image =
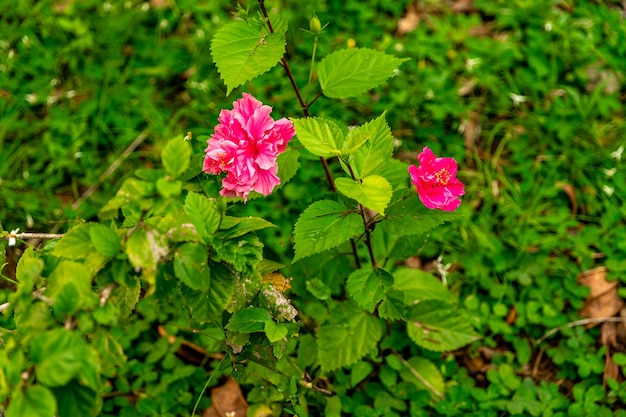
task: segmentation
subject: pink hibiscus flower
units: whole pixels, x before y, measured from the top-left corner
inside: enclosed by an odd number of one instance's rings
[[[203,167],[205,173],[212,174],[227,173],[222,182],[221,196],[241,197],[246,201],[250,192],[255,191],[264,195],[269,195],[280,181],[277,175],[278,168],[276,162],[278,155],[285,151],[288,143],[295,133],[293,123],[285,118],[274,120],[270,115],[272,108],[255,99],[252,95],[244,93],[242,98],[233,103],[233,110],[221,110],[219,117],[219,123],[215,128],[214,133],[209,140]]]
[[[464,195],[464,186],[456,177],[458,168],[457,163],[453,158],[438,158],[428,147],[424,147],[423,151],[418,155],[419,167],[412,165],[408,168],[413,184],[415,185],[420,199],[427,208],[448,211],[453,211],[457,209],[461,203],[460,196]]]

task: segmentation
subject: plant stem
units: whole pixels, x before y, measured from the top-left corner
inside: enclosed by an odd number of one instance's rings
[[[309,104],[304,101],[285,57],[281,58],[281,64],[292,86],[305,118],[309,117]],[[321,157],[320,158],[327,180],[332,191],[336,193],[336,188],[327,162],[325,158]],[[270,33],[274,33],[274,29],[272,25],[263,0],[258,0],[258,2]]]
[[[371,241],[371,234],[368,221],[365,215],[365,207],[359,203],[358,206],[358,210],[361,215],[364,227],[365,233],[365,241],[368,251],[372,267],[374,271],[378,268],[377,263],[375,258]],[[345,164],[348,168],[351,177],[354,182],[358,181],[351,166],[348,161],[345,161]]]
[[[307,85],[306,98],[306,103],[309,103],[308,99],[309,97],[309,93],[313,75],[315,59],[318,42],[319,35],[315,33],[314,40],[312,54],[310,68],[309,76]]]

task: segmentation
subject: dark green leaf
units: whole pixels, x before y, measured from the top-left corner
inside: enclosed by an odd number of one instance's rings
[[[31,358],[35,366],[35,371],[38,382],[49,387],[56,387],[65,385],[80,373],[82,368],[89,359],[88,350],[86,343],[79,334],[63,329],[55,329],[35,336],[32,340],[31,345]]]
[[[192,243],[186,243],[177,249],[174,258],[174,269],[176,277],[191,288],[197,290],[207,290],[210,285],[210,273],[208,265],[208,249],[203,245]]]
[[[362,218],[355,212],[351,212],[341,203],[330,200],[321,200],[310,205],[301,215],[296,223],[294,232],[295,242],[295,253],[294,262],[300,259],[337,246],[345,242],[363,231]]]
[[[81,417],[96,416],[99,410],[97,404],[97,393],[90,388],[79,385],[77,381],[72,381],[72,383],[62,387],[54,388],[53,391],[57,401],[58,406],[59,416],[68,417]]]
[[[217,230],[220,224],[221,217],[214,201],[207,198],[197,193],[191,192],[185,198],[184,211],[205,241],[206,243],[210,243],[213,235]]]
[[[393,282],[393,276],[388,272],[380,268],[375,271],[364,269],[355,270],[348,278],[346,288],[352,299],[364,309],[371,313],[375,307],[385,296],[385,288],[390,287]]]

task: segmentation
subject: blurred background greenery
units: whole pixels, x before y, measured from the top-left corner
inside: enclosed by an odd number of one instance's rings
[[[266,2],[272,15],[289,23],[287,58],[301,88],[306,84],[313,38],[303,30],[314,11],[328,25],[320,39],[318,57],[343,47],[369,47],[410,59],[382,88],[341,103],[321,97],[310,111],[355,126],[388,110],[387,119],[397,140],[397,157],[409,163],[428,144],[438,155],[455,157],[461,167],[459,177],[466,185],[461,221],[439,229],[423,247],[406,253],[427,269],[447,268],[447,281],[474,318],[474,324],[485,338],[478,344],[439,360],[446,378],[457,381],[448,399],[439,403],[439,413],[494,412],[540,415],[547,409],[607,415],[624,406],[626,386],[622,383],[626,337],[619,335],[607,341],[605,329],[565,325],[578,319],[589,289],[576,283],[577,274],[599,266],[608,266],[608,280],[618,280],[619,298],[626,298],[626,173],[625,168],[626,29],[624,4],[620,1],[516,0],[455,0],[437,1],[323,0],[312,2],[286,0]],[[0,223],[5,230],[64,231],[76,218],[91,219],[134,168],[158,164],[165,140],[191,132],[195,136],[211,134],[221,108],[228,108],[244,89],[274,107],[274,116],[300,116],[293,92],[280,67],[227,95],[208,51],[211,35],[231,18],[237,4],[230,0],[72,1],[11,0],[0,3]],[[268,251],[285,262],[290,258],[289,240],[294,218],[320,190],[322,171],[315,160],[303,160],[301,174],[271,198],[251,201],[243,210],[279,224],[279,231],[262,235]],[[556,336],[537,343],[543,333],[562,325]],[[102,176],[116,160],[122,165],[108,178]],[[93,185],[98,190],[83,202],[80,197]],[[139,147],[122,159],[122,154],[134,141]],[[249,1],[250,13],[256,13],[256,2]]]

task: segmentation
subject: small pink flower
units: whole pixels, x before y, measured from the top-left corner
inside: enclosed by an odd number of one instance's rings
[[[412,165],[408,168],[413,184],[415,185],[420,199],[427,208],[448,211],[453,211],[457,209],[461,203],[459,196],[464,195],[464,186],[456,177],[458,168],[457,163],[453,158],[438,158],[434,154],[428,147],[424,147],[423,151],[418,155],[419,167]]]
[[[233,110],[221,110],[219,117],[219,123],[215,128],[214,134],[209,138],[203,168],[204,173],[212,174],[227,173],[222,182],[221,196],[242,197],[245,202],[250,192],[255,191],[264,195],[269,195],[280,181],[277,175],[278,168],[276,162],[278,155],[285,151],[288,143],[295,133],[293,123],[285,118],[274,120],[270,115],[272,108],[255,99],[252,95],[244,93],[242,98],[233,103]]]

